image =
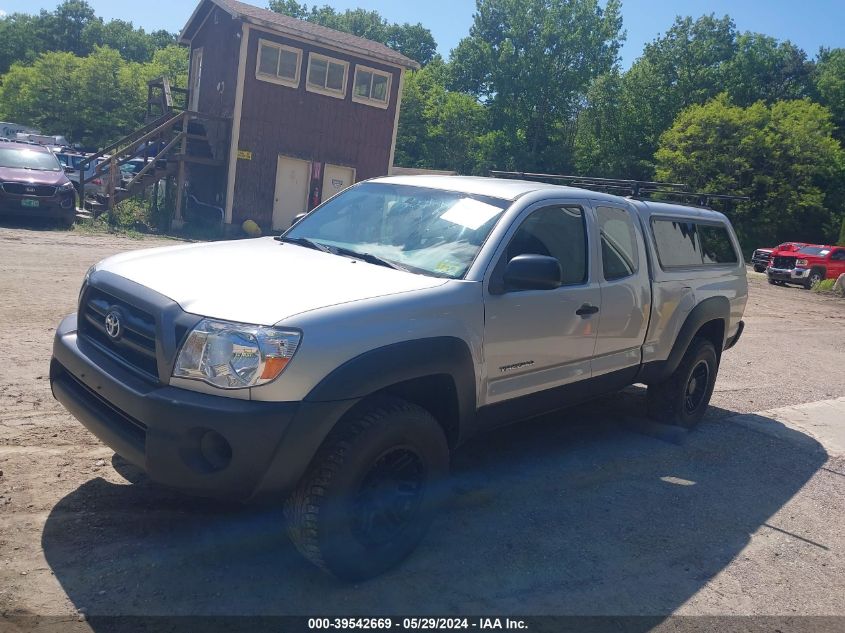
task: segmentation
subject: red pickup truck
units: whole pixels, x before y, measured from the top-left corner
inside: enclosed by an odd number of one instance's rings
[[[760,273],[764,272],[768,266],[773,253],[776,251],[796,251],[808,244],[797,242],[786,242],[772,248],[760,248],[755,250],[751,259],[754,271]]]
[[[770,283],[779,285],[790,284],[801,285],[808,289],[820,281],[826,279],[835,279],[845,272],[845,247],[841,247],[826,245],[806,245],[796,251],[774,251],[766,271]]]

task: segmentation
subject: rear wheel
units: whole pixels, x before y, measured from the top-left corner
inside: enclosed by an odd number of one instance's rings
[[[695,337],[674,373],[665,382],[649,385],[647,392],[647,404],[649,416],[660,422],[688,428],[692,428],[699,423],[706,410],[713,391],[718,370],[718,361],[715,348],[712,342],[700,337]]]
[[[341,579],[360,580],[375,576],[398,564],[412,552],[423,537],[431,521],[437,498],[437,486],[448,474],[449,449],[444,433],[437,421],[423,408],[399,399],[384,397],[352,412],[329,437],[296,490],[284,505],[289,536],[298,550],[311,562]]]

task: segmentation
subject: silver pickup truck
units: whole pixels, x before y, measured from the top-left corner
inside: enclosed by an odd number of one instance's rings
[[[64,319],[56,334],[50,374],[54,396],[95,435],[159,483],[200,495],[284,502],[288,531],[297,548],[312,562],[342,578],[359,579],[378,574],[408,556],[426,532],[453,449],[478,431],[528,418],[637,383],[646,383],[649,414],[663,422],[692,427],[702,418],[713,390],[721,355],[741,337],[747,293],[746,271],[734,231],[725,216],[712,210],[632,199],[544,183],[483,178],[418,176],[380,178],[355,185],[324,203],[279,237],[181,246],[125,253],[104,260],[89,270],[80,292],[78,312]]]

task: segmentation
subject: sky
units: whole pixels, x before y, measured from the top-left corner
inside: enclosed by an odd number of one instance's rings
[[[622,0],[624,24],[627,39],[621,52],[623,68],[627,68],[640,54],[644,46],[670,27],[676,15],[698,16],[711,13],[721,16],[727,14],[733,18],[739,31],[750,30],[793,42],[814,57],[820,47],[845,47],[845,0],[804,0],[799,3],[794,0]],[[432,31],[441,53],[445,58],[463,36],[469,33],[476,0],[316,0],[316,5],[328,4],[339,10],[358,7],[375,10],[392,22],[421,22]],[[98,14],[106,19],[121,18],[149,30],[166,29],[178,33],[198,2],[188,0],[88,0]],[[43,8],[51,10],[58,4],[57,0],[0,0],[0,13],[35,12]],[[259,6],[266,6],[266,0],[244,0]],[[315,2],[306,0],[309,5]]]

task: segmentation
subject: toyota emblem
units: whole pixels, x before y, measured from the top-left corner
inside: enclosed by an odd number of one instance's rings
[[[122,332],[122,325],[120,315],[117,311],[113,310],[108,312],[104,320],[105,330],[108,336],[113,340],[117,340],[120,336]]]
[[[30,193],[34,193],[36,191],[35,187],[26,187],[26,192]]]

